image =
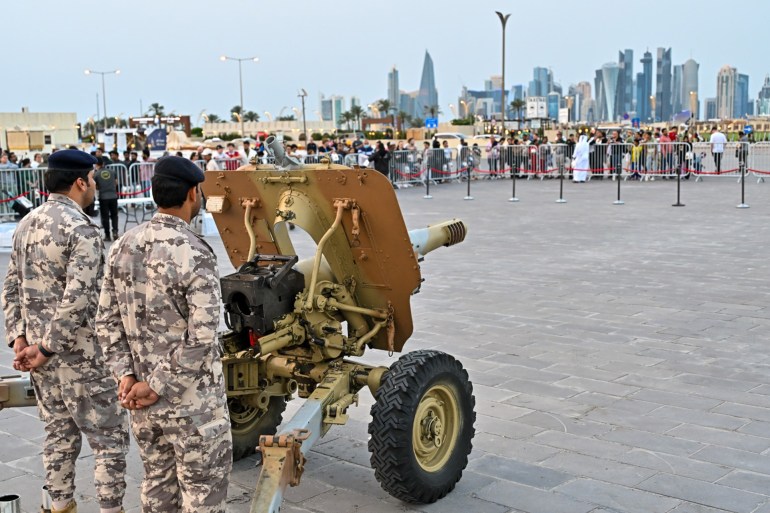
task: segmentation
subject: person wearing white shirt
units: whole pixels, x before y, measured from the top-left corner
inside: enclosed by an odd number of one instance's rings
[[[30,163],[30,167],[33,169],[37,169],[43,162],[43,158],[41,154],[39,153],[35,153],[33,159],[34,160]]]
[[[725,135],[718,130],[716,126],[712,127],[710,140],[712,156],[714,160],[717,174],[721,174],[721,165],[725,147],[727,140]]]
[[[241,160],[243,165],[248,165],[251,161],[257,157],[257,152],[250,146],[250,142],[246,139],[243,143],[243,146],[241,154]]]

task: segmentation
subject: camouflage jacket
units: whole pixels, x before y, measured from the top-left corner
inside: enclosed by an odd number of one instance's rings
[[[45,204],[34,210],[19,223],[14,235],[11,257],[2,295],[7,340],[11,344],[18,336],[25,335],[29,344],[43,343],[47,348],[56,353],[44,368],[69,368],[69,372],[60,373],[63,379],[87,382],[109,375],[101,349],[95,337],[94,323],[104,262],[103,243],[98,226],[94,225],[77,203],[65,195],[53,193]]]
[[[152,220],[129,231],[113,245],[109,253],[96,322],[97,333],[113,373],[118,378],[131,374],[144,381],[160,396],[160,400],[150,407],[149,414],[170,417],[197,415],[222,405],[226,402],[220,350],[216,332],[220,317],[220,292],[216,259],[212,249],[192,231],[187,223],[175,216],[158,213]]]

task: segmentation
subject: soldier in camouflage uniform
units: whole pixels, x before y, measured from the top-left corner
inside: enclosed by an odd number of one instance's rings
[[[220,292],[216,259],[212,249],[190,229],[189,222],[200,211],[201,195],[198,184],[205,179],[201,170],[187,159],[170,156],[158,160],[152,180],[152,194],[160,209],[150,221],[125,233],[110,249],[97,318],[97,333],[115,377],[120,379],[124,405],[132,410],[132,430],[139,446],[145,470],[141,499],[143,513],[177,511],[204,513],[224,512],[232,455],[232,442],[220,350],[216,333],[220,316]]]
[[[81,433],[85,435],[94,453],[95,467],[94,480],[102,513],[120,511],[125,490],[125,457],[128,447],[127,418],[117,398],[117,384],[110,374],[94,331],[94,321],[103,269],[103,243],[98,229],[83,211],[84,206],[91,204],[95,193],[93,174],[94,157],[77,150],[62,150],[51,155],[45,179],[47,188],[52,192],[47,202],[24,218],[16,228],[11,256],[2,294],[6,333],[16,355],[14,366],[17,370],[30,371],[41,418],[45,423],[46,437],[43,455],[48,490],[53,502],[54,512],[75,512],[75,463],[81,448]]]

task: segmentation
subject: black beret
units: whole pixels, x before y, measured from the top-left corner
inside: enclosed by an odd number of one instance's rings
[[[202,170],[190,160],[181,157],[173,156],[167,156],[159,159],[156,164],[154,170],[155,175],[176,179],[195,185],[204,181],[205,176]]]
[[[48,168],[55,170],[71,170],[75,171],[92,170],[97,161],[95,157],[83,151],[71,149],[57,151],[50,155],[48,161]]]

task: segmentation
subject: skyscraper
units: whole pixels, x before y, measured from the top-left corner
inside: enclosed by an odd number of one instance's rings
[[[603,82],[603,76],[602,69],[597,69],[595,72],[594,84],[595,102],[592,121],[602,121],[608,118]]]
[[[529,82],[528,95],[531,96],[541,96],[545,97],[553,89],[553,78],[552,73],[549,69],[541,67],[535,67],[533,71],[533,80]]]
[[[438,93],[436,88],[433,61],[426,49],[420,86],[415,103],[415,115],[427,118],[438,113]]]
[[[400,105],[400,100],[399,77],[398,71],[394,65],[392,69],[388,74],[388,99],[393,109],[398,109]]]
[[[717,105],[717,98],[707,98],[704,102],[704,106],[705,116],[706,120],[710,120],[718,118],[717,110],[718,112]]]
[[[653,94],[652,85],[652,54],[647,50],[640,61],[643,68],[642,73],[637,74],[637,88],[636,109],[641,120],[646,121],[652,118],[651,106],[649,98]]]
[[[687,107],[691,111],[696,120],[700,118],[700,103],[698,95],[699,91],[698,80],[699,64],[692,59],[688,59],[683,65],[682,80],[682,87],[683,101]]]
[[[586,81],[582,81],[577,84],[576,89],[577,92],[580,96],[579,117],[575,119],[582,121],[587,121],[589,111],[592,110],[592,103],[593,103],[591,87],[590,83]]]
[[[619,68],[618,87],[618,92],[616,100],[616,106],[615,110],[618,115],[622,115],[631,112],[633,108],[634,86],[633,81],[634,77],[633,72],[633,50],[627,49],[619,53],[619,59],[618,64]]]
[[[616,121],[620,114],[617,110],[618,82],[620,73],[620,69],[617,63],[611,62],[603,65],[601,69],[602,79],[602,83],[607,110],[607,120],[612,121]]]
[[[672,103],[671,99],[672,89],[672,73],[671,48],[666,49],[661,47],[657,49],[656,99],[656,120],[661,121],[670,121],[672,114]]]
[[[741,118],[749,115],[753,115],[753,107],[749,101],[749,75],[738,73],[736,82],[735,103],[733,114],[734,118]]]
[[[672,105],[673,113],[677,113],[681,112],[686,104],[683,104],[683,90],[682,85],[683,65],[674,65],[673,68],[672,93]]]
[[[758,97],[756,113],[757,115],[766,116],[770,115],[770,75],[766,75],[763,85],[759,92]]]
[[[726,65],[719,70],[717,78],[717,109],[716,116],[721,119],[730,119],[735,117],[735,113],[736,107],[740,107],[739,103],[736,99],[736,91],[738,76],[737,69]]]
[[[322,94],[321,99],[321,116],[323,121],[334,121],[337,126],[340,126],[341,115],[345,110],[345,101],[344,97],[338,95],[334,95],[326,99]]]

